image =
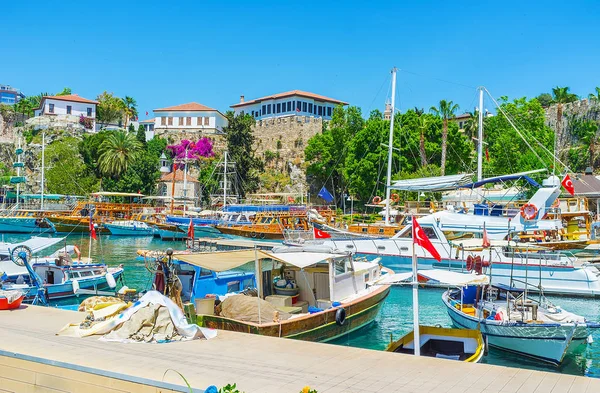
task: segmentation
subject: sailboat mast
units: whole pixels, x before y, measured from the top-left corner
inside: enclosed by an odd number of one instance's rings
[[[482,161],[483,139],[483,100],[484,88],[479,86],[479,100],[478,123],[478,134],[477,157],[477,180],[480,181],[482,180]]]
[[[188,155],[188,149],[186,145],[184,160],[184,165],[185,165],[184,169],[183,190],[184,201],[183,206],[183,216],[187,215],[186,214],[187,198],[187,175]]]
[[[20,199],[20,185],[21,167],[19,164],[17,167],[17,177],[19,178],[17,183],[16,200],[16,205],[17,209],[19,207]],[[21,162],[22,146],[22,135],[23,134],[19,133],[18,144],[18,149],[17,161],[20,165]]]
[[[44,198],[45,176],[45,132],[42,132],[42,148],[41,179],[41,183],[40,200],[41,198],[40,210],[44,211]]]
[[[392,91],[391,106],[390,129],[389,135],[388,156],[387,174],[386,185],[386,206],[385,223],[387,226],[390,222],[390,195],[391,191],[390,189],[391,183],[392,169],[393,147],[393,129],[394,125],[395,105],[396,77],[396,73],[397,69],[394,67],[391,72],[392,74]]]
[[[224,154],[224,169],[223,194],[223,210],[224,210],[226,205],[227,189],[227,164],[228,166],[227,159],[227,151],[225,151]]]
[[[414,356],[420,356],[420,350],[421,346],[420,339],[420,329],[419,312],[418,289],[418,275],[417,271],[418,267],[416,254],[415,249],[415,229],[413,224],[412,231],[412,287],[413,309],[413,338]],[[414,223],[415,220],[415,215],[411,218]]]

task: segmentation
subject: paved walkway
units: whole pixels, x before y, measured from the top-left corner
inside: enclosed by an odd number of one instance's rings
[[[95,337],[81,339],[55,336],[55,332],[68,323],[81,321],[83,314],[55,309],[30,306],[13,312],[0,311],[0,350],[124,374],[139,378],[184,385],[179,375],[169,371],[163,381],[163,375],[167,369],[173,369],[182,374],[194,388],[203,389],[212,384],[220,387],[230,383],[237,383],[238,388],[246,393],[298,393],[306,384],[322,393],[352,392],[435,392],[439,393],[464,392],[525,393],[600,392],[600,380],[582,377],[496,366],[464,363],[331,345],[221,331],[216,339],[166,344],[126,344],[101,342]]]

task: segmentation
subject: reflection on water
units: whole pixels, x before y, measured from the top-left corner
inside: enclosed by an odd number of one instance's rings
[[[360,330],[333,341],[333,344],[380,350],[384,350],[390,340],[391,335],[395,338],[412,330],[412,298],[411,287],[393,287],[383,305],[380,313],[374,323]],[[125,285],[140,290],[150,288],[152,275],[146,269],[142,260],[136,260],[137,249],[164,250],[169,247],[178,250],[185,249],[185,242],[162,241],[148,237],[136,237],[100,236],[98,241],[92,241],[91,254],[93,259],[114,266],[122,263],[125,269],[124,278]],[[600,330],[593,334],[594,342],[576,353],[568,356],[560,369],[499,350],[490,349],[488,356],[483,358],[483,363],[596,377],[600,377]],[[420,316],[421,324],[449,326],[451,322],[441,300],[443,290],[428,288],[419,291]],[[589,321],[600,321],[600,301],[590,298],[548,297],[551,301],[569,311],[585,316]],[[89,237],[85,234],[67,236],[66,243],[78,245],[83,255],[88,256]],[[13,235],[5,234],[0,240],[11,242],[22,241],[28,238],[23,235]],[[80,299],[71,299],[70,303],[78,303]],[[53,249],[43,254],[50,254]]]

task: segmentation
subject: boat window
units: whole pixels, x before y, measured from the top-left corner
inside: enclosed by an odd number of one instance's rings
[[[200,271],[200,275],[201,277],[206,276],[210,276],[212,275],[212,271],[204,268],[201,268]]]
[[[79,278],[80,276],[79,272],[77,272],[71,271],[70,274],[71,277],[74,278]]]
[[[438,239],[434,229],[432,227],[424,226],[422,225],[421,227],[426,236],[430,239]],[[412,238],[412,226],[407,228],[410,230],[406,230],[397,237],[400,238]]]
[[[232,281],[227,283],[227,293],[236,292],[240,291],[240,281]]]
[[[97,270],[93,271],[93,274],[96,275],[101,275],[102,273],[101,271]]]
[[[94,274],[90,271],[81,271],[80,273],[81,277],[88,277],[93,275]]]
[[[335,275],[337,275],[344,274],[346,271],[346,261],[343,259],[337,259],[339,260],[335,260],[334,265],[335,271]]]

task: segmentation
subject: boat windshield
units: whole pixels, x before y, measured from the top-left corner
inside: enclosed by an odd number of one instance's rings
[[[421,227],[426,236],[430,239],[434,239],[437,240],[438,238],[437,234],[433,228],[428,226],[422,225]],[[412,238],[412,225],[411,225],[409,226],[408,226],[396,236],[394,237],[397,238]]]

